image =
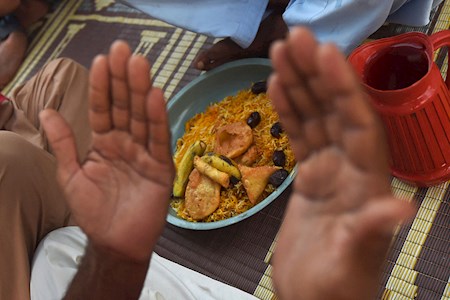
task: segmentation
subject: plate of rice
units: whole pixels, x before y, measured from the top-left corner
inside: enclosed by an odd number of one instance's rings
[[[275,200],[292,182],[297,172],[296,163],[286,135],[282,129],[279,118],[265,92],[265,83],[272,71],[270,60],[259,58],[250,58],[228,63],[201,75],[186,86],[169,101],[168,108],[170,127],[172,134],[171,144],[177,173],[167,219],[169,223],[182,228],[197,230],[207,230],[219,228],[234,224],[255,214]]]

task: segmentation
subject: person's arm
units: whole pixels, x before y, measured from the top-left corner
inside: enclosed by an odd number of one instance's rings
[[[99,56],[93,62],[90,73],[89,104],[89,119],[93,134],[92,146],[85,161],[81,162],[78,159],[73,135],[68,125],[56,111],[45,110],[39,115],[58,164],[57,174],[59,182],[64,192],[74,220],[87,235],[89,242],[79,270],[75,276],[66,294],[66,299],[138,299],[145,279],[153,249],[164,227],[167,213],[174,175],[174,168],[170,148],[170,133],[162,90],[152,87],[150,76],[150,64],[143,56],[131,56],[131,49],[123,42],[117,42],[112,45],[109,56]]]
[[[105,249],[97,248],[91,244],[88,244],[85,255],[78,271],[72,282],[70,287],[64,299],[68,300],[75,299],[138,299],[144,282],[149,265],[149,261],[133,261],[126,257]]]

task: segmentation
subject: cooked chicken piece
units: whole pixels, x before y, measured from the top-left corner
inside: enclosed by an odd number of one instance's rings
[[[230,175],[224,172],[222,172],[207,163],[200,158],[199,156],[195,156],[194,161],[194,165],[197,170],[202,174],[207,176],[215,182],[218,183],[225,188],[228,188],[230,180]]]
[[[259,156],[259,152],[256,146],[254,145],[252,145],[244,154],[235,159],[237,163],[242,165],[249,166],[250,166],[256,162]]]
[[[219,154],[221,154],[230,158],[234,158],[242,154],[249,148],[253,141],[253,137],[252,130],[245,122],[236,122],[223,126],[219,128],[216,134],[215,147],[214,151]]]
[[[267,184],[270,177],[276,170],[280,169],[280,167],[270,166],[261,166],[252,168],[243,165],[239,165],[239,169],[242,176],[241,180],[243,184],[249,198],[249,199],[253,205],[260,201],[260,198]]]
[[[194,169],[191,173],[189,177],[189,181],[186,189],[185,198],[185,206],[187,211],[191,217],[195,220],[201,220],[205,218],[215,211],[218,207],[220,202],[220,185],[209,178],[199,173],[197,169]]]

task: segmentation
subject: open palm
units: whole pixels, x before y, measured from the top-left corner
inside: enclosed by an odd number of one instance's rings
[[[85,161],[79,162],[76,153],[72,131],[56,111],[44,111],[41,115],[41,120],[58,162],[58,179],[64,191],[75,221],[85,232],[92,243],[139,261],[148,259],[165,223],[174,172],[170,149],[170,135],[164,99],[161,90],[152,87],[149,74],[151,68],[145,58],[138,56],[132,56],[129,47],[123,42],[117,42],[112,45],[109,56],[100,56],[95,59],[90,72],[89,111],[89,119],[93,134],[93,143]]]
[[[269,91],[300,165],[279,237],[274,259],[274,280],[281,299],[371,299],[376,292],[380,268],[392,237],[393,229],[397,223],[413,214],[413,208],[392,196],[390,189],[386,145],[381,127],[352,71],[334,45],[318,45],[309,31],[302,28],[291,31],[287,41],[276,44],[271,51],[275,72],[270,82]]]

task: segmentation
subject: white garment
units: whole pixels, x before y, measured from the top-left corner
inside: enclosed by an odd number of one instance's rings
[[[308,26],[315,34],[318,40],[322,42],[334,42],[347,54],[387,21],[408,25],[421,26],[428,24],[432,8],[439,4],[443,0],[291,0],[283,15],[285,23],[290,27],[301,25]],[[125,0],[131,5],[147,14],[171,24],[196,32],[205,34],[217,38],[230,37],[243,48],[248,47],[255,37],[269,0],[230,0],[226,1],[210,0]]]
[[[76,226],[58,229],[52,232],[41,242],[35,254],[32,270],[30,287],[32,300],[45,300],[62,299],[68,286],[76,272],[83,255],[87,239],[83,232]],[[253,296],[240,290],[215,280],[163,258],[153,253],[148,273],[139,300],[157,300],[184,299],[188,300],[201,299],[212,299],[216,300],[234,299],[253,300],[258,299]]]

